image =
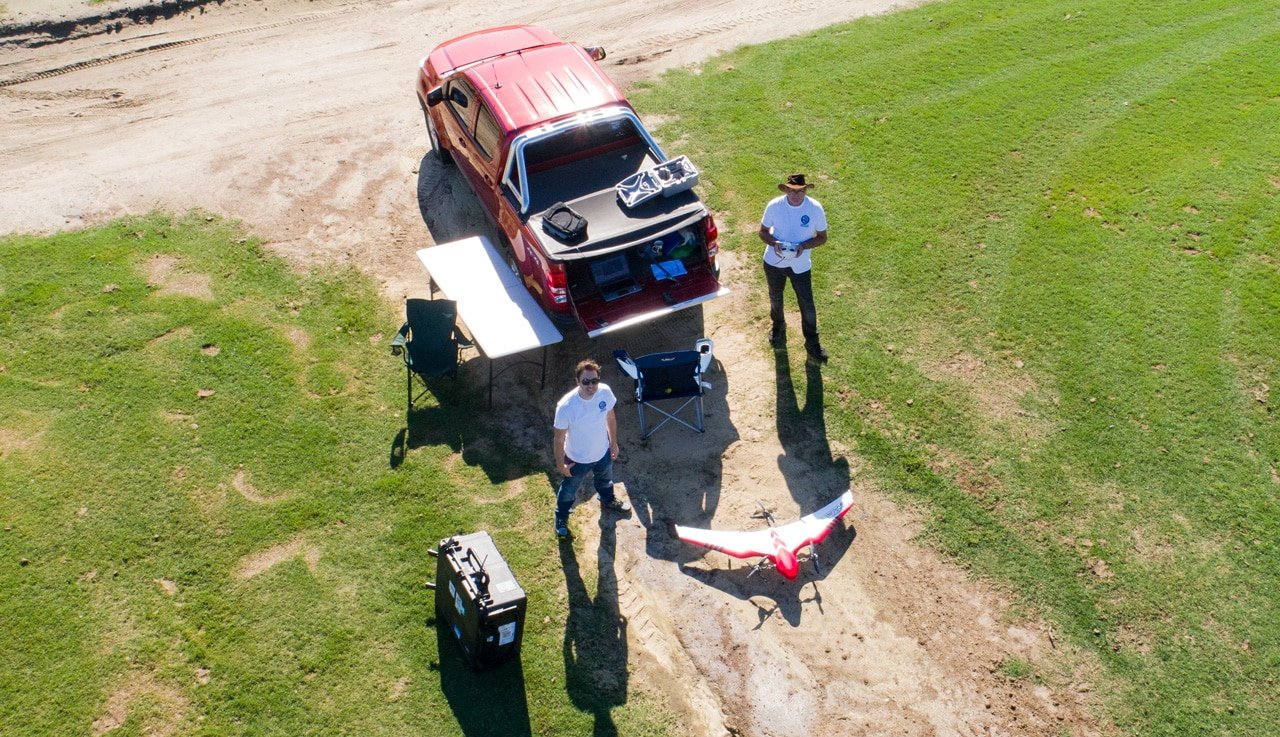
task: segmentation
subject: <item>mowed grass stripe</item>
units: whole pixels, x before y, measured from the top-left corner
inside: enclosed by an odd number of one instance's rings
[[[753,227],[781,175],[802,169],[815,181],[831,222],[832,246],[816,256],[821,325],[838,358],[825,368],[828,430],[870,459],[884,486],[926,506],[935,542],[980,573],[1012,583],[1032,608],[1046,612],[1070,641],[1095,653],[1105,667],[1109,712],[1127,734],[1266,734],[1279,719],[1276,681],[1265,673],[1280,657],[1276,580],[1280,449],[1269,390],[1280,377],[1276,234],[1280,229],[1279,97],[1280,15],[1271,3],[959,2],[934,5],[818,32],[804,39],[737,51],[637,94],[637,103],[662,113],[661,136],[680,141],[708,172],[709,195],[750,265],[759,257]]]

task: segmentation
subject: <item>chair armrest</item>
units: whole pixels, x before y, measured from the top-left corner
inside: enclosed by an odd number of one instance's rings
[[[406,322],[400,329],[389,345],[392,356],[400,356],[406,344],[410,325]]]
[[[710,367],[714,348],[714,344],[712,340],[706,338],[702,338],[695,342],[695,348],[700,354],[699,373],[703,374],[707,373]]]
[[[454,339],[461,348],[474,348],[475,344],[458,329],[455,326],[453,335]]]
[[[639,372],[634,361],[625,349],[618,349],[613,352],[613,356],[618,365],[621,370],[634,380],[639,380]]]

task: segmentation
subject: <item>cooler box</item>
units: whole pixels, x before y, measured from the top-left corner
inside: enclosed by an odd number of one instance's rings
[[[495,666],[519,654],[527,605],[526,596],[487,531],[442,539],[438,551],[436,581],[436,611],[444,626],[457,639],[467,664],[473,671]]]

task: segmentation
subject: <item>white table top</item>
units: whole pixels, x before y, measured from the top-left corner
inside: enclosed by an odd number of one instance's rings
[[[447,298],[457,302],[459,316],[488,358],[497,358],[560,342],[563,336],[505,262],[494,246],[484,236],[473,236],[465,239],[421,249],[416,253],[433,280]]]

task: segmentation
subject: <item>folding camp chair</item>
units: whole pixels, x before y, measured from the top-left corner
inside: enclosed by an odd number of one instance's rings
[[[461,361],[461,348],[474,346],[462,335],[457,326],[457,302],[444,299],[439,300],[407,299],[406,304],[406,321],[391,343],[391,354],[402,356],[405,364],[408,410],[412,411],[415,400],[427,392],[426,378],[447,376],[455,377]],[[415,398],[413,390],[413,378],[416,374],[424,388]]]
[[[642,440],[648,439],[669,421],[674,421],[698,433],[704,432],[702,396],[709,385],[702,381],[703,373],[710,367],[712,342],[704,339],[698,342],[695,349],[651,354],[633,358],[624,350],[614,350],[614,356],[620,369],[634,380]],[[646,428],[645,413],[646,406],[665,417],[652,428]],[[684,399],[683,403],[670,412],[658,406],[657,401]],[[687,407],[693,404],[695,416],[692,423],[678,416]]]

